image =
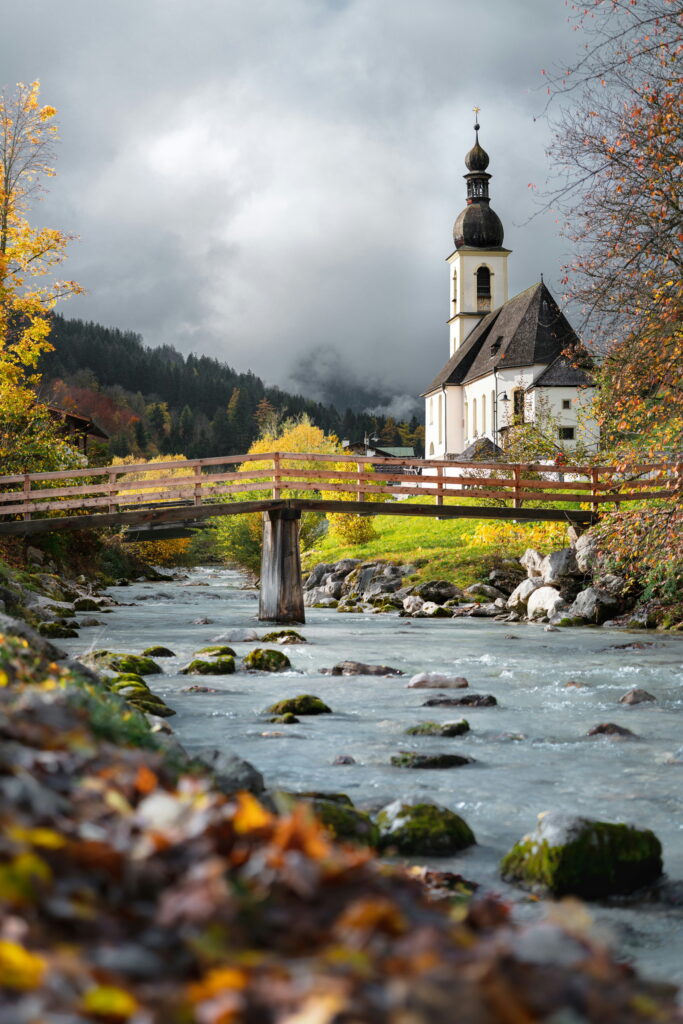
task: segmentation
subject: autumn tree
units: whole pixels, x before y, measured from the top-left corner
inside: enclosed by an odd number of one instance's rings
[[[683,0],[586,0],[574,13],[584,46],[574,67],[548,74],[551,118],[555,133],[550,155],[563,180],[549,202],[564,213],[566,234],[573,239],[575,256],[566,276],[571,298],[581,303],[586,313],[585,328],[598,352],[597,395],[594,411],[601,426],[603,446],[629,476],[637,475],[642,464],[682,458],[683,440],[683,210],[681,206],[683,115],[681,96],[683,84]],[[677,499],[610,518],[606,528],[614,551],[622,559],[635,552],[643,564],[652,566],[663,560],[683,559],[680,490]]]
[[[81,290],[75,282],[54,280],[54,271],[64,258],[68,237],[56,228],[33,228],[28,221],[28,210],[44,189],[44,180],[55,173],[51,166],[57,134],[54,107],[40,105],[38,82],[27,85],[19,84],[13,96],[0,92],[0,458],[6,472],[58,468],[73,460],[74,454],[57,432],[45,408],[37,403],[35,391],[38,380],[35,370],[41,353],[51,348],[49,340],[51,312],[58,300]]]

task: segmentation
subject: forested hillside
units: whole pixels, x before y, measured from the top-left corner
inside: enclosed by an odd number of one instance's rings
[[[348,409],[344,412],[267,385],[251,372],[240,372],[207,355],[183,355],[168,345],[149,349],[138,334],[79,320],[54,316],[51,338],[54,350],[43,355],[40,368],[43,375],[42,397],[50,403],[92,417],[110,436],[107,455],[182,453],[193,458],[245,452],[264,426],[271,427],[280,420],[305,414],[326,432],[355,440],[367,433],[377,434],[385,444],[414,444],[421,451],[423,431],[415,418],[409,423],[397,423],[390,417],[378,417]]]

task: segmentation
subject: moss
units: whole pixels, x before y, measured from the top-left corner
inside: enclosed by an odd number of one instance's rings
[[[274,715],[283,715],[289,713],[296,715],[315,715],[327,713],[331,713],[331,709],[317,696],[306,694],[302,694],[295,697],[282,700],[272,705],[268,708],[268,713]]]
[[[129,698],[128,702],[140,711],[160,717],[171,717],[177,713],[167,705],[161,699],[150,694],[143,696],[136,696]]]
[[[82,597],[76,599],[74,602],[74,606],[75,610],[80,612],[85,611],[100,611],[100,604],[91,598]]]
[[[429,721],[420,723],[405,730],[407,735],[437,735],[447,737],[452,737],[464,734],[470,730],[469,724],[464,718],[459,721],[440,724],[436,722]]]
[[[335,838],[366,846],[377,847],[379,843],[379,829],[365,813],[338,801],[326,799],[313,799],[311,805],[315,814]]]
[[[270,649],[256,648],[244,657],[243,661],[246,668],[254,670],[272,672],[281,671],[290,668],[291,664],[289,659],[283,652]]]
[[[299,720],[293,713],[289,712],[284,714],[273,717],[270,721],[274,724],[298,724]]]
[[[202,648],[197,651],[196,654],[208,654],[217,657],[235,657],[236,653],[234,649],[227,645],[222,645],[210,645]]]
[[[145,649],[142,653],[145,656],[153,658],[158,657],[163,658],[176,656],[174,652],[168,648],[163,646],[152,646]]]
[[[429,803],[405,804],[398,803],[379,812],[376,820],[380,833],[380,846],[385,849],[391,847],[406,855],[428,855],[445,856],[454,854],[476,843],[475,835],[465,821],[452,811]]]
[[[501,872],[504,878],[541,890],[555,896],[574,895],[589,899],[601,898],[612,894],[629,893],[658,878],[662,871],[661,845],[654,833],[627,825],[577,819],[575,827],[566,837],[566,841],[553,844],[543,835],[543,820],[536,833],[518,842],[501,862]]]
[[[200,659],[193,659],[186,667],[182,669],[180,674],[188,675],[200,675],[204,676],[213,675],[225,675],[235,673],[235,661],[233,656],[228,657],[220,657],[213,661],[208,661]]]
[[[60,622],[40,622],[38,626],[38,631],[40,635],[49,638],[76,638],[79,634],[75,629]]]
[[[106,650],[97,650],[89,653],[82,658],[83,663],[97,669],[110,669],[120,673],[134,673],[140,675],[162,674],[162,669],[148,656],[113,652]]]
[[[427,754],[403,751],[391,757],[390,764],[396,767],[415,769],[444,769],[458,767],[472,762],[473,759],[462,755],[452,754]]]
[[[284,644],[292,644],[307,643],[305,637],[297,631],[292,629],[282,629],[266,633],[262,638],[263,643],[274,642]]]

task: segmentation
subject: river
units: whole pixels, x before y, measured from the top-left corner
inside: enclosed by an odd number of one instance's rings
[[[590,906],[596,929],[650,977],[683,983],[683,765],[668,762],[683,743],[683,636],[584,628],[545,632],[543,627],[463,618],[452,620],[404,619],[394,615],[339,614],[333,610],[307,609],[306,645],[284,646],[293,670],[278,674],[245,674],[205,679],[177,674],[196,651],[237,626],[266,632],[269,627],[257,622],[257,596],[235,571],[211,567],[192,570],[167,583],[137,583],[109,591],[120,604],[103,617],[103,625],[82,630],[79,640],[60,641],[73,655],[97,648],[137,652],[155,643],[169,646],[178,656],[160,661],[165,675],[148,677],[148,682],[178,713],[170,722],[183,745],[227,748],[252,762],[264,774],[268,787],[298,791],[327,790],[347,793],[360,809],[376,810],[401,795],[424,795],[460,813],[476,833],[477,845],[454,858],[432,860],[433,866],[453,870],[512,901],[519,918],[539,913],[539,904],[500,880],[496,867],[502,855],[535,824],[537,813],[553,808],[653,829],[663,844],[667,881],[661,899]],[[467,677],[472,692],[495,695],[496,708],[421,708],[437,691],[405,688],[411,674],[431,670]],[[318,694],[332,709],[334,714],[305,718],[293,726],[270,725],[263,710],[274,701],[301,693]],[[464,753],[476,763],[452,770],[408,770],[390,766],[390,756],[401,750]],[[319,671],[347,658],[401,668],[405,678],[329,677]],[[405,736],[404,729],[424,720],[452,721],[465,715],[472,731],[456,739]],[[587,738],[590,727],[608,721],[630,728],[639,739]],[[635,685],[652,693],[657,701],[628,707],[617,699]],[[218,688],[218,693],[183,693],[192,682]],[[351,755],[357,764],[333,766],[339,754]],[[257,644],[231,643],[240,656]]]

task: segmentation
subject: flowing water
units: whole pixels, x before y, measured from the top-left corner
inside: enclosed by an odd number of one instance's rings
[[[257,621],[257,591],[244,589],[240,574],[225,569],[199,568],[169,583],[137,583],[110,593],[122,604],[104,617],[104,625],[83,630],[79,639],[63,642],[73,654],[96,648],[138,652],[152,644],[168,645],[178,657],[160,660],[165,675],[148,677],[151,685],[178,713],[170,722],[186,747],[210,746],[232,750],[255,764],[273,789],[345,791],[361,809],[376,810],[399,796],[426,796],[462,815],[475,832],[478,845],[453,858],[433,860],[432,865],[460,873],[514,902],[518,918],[540,912],[537,903],[501,881],[496,868],[502,855],[535,824],[537,813],[554,809],[651,828],[662,840],[668,884],[659,900],[592,905],[593,918],[618,949],[651,977],[683,983],[683,765],[668,761],[683,743],[683,637],[600,629],[566,629],[550,633],[537,626],[463,618],[455,620],[403,619],[393,615],[338,614],[333,610],[307,609],[306,645],[282,647],[292,662],[291,672],[200,678],[177,674],[196,651],[235,627],[270,629]],[[447,691],[451,697],[470,692],[495,695],[497,708],[425,708],[420,705],[439,691],[405,688],[409,676],[424,670],[467,676],[471,691]],[[270,725],[263,710],[274,701],[302,693],[318,694],[332,709],[334,714],[305,718],[293,726]],[[390,756],[401,750],[464,753],[476,761],[456,770],[407,770],[390,766]],[[347,658],[401,668],[406,677],[328,677],[319,671]],[[472,732],[455,739],[405,736],[404,729],[422,721],[451,721],[465,716]],[[606,720],[630,728],[639,739],[587,738],[590,727]],[[636,685],[652,693],[657,701],[629,707],[618,703],[619,696]],[[218,688],[218,693],[183,693],[192,682]],[[332,762],[343,753],[358,763],[336,767]],[[231,643],[239,657],[257,644]]]

